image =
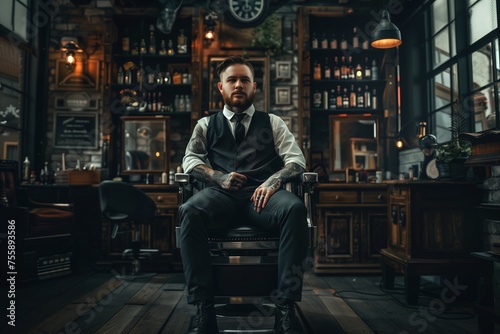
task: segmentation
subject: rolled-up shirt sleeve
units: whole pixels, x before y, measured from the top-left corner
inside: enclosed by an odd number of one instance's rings
[[[182,166],[185,173],[189,173],[197,166],[201,164],[209,165],[208,159],[206,134],[208,126],[208,117],[204,117],[198,121],[194,129],[191,137],[186,148],[185,154],[183,158]]]
[[[269,114],[273,131],[274,141],[275,145],[275,149],[278,154],[282,159],[285,165],[292,162],[297,164],[305,169],[306,165],[305,158],[293,134],[289,130],[285,122],[278,116],[273,114]]]

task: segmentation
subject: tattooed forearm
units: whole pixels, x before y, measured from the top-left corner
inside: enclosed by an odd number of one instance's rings
[[[289,163],[284,166],[281,170],[272,175],[264,182],[263,187],[269,187],[275,189],[279,188],[282,184],[287,182],[295,178],[299,175],[305,171],[305,169],[295,163]]]
[[[193,169],[191,173],[194,178],[200,181],[208,184],[212,183],[219,184],[219,180],[225,175],[222,172],[214,170],[205,165],[198,165]]]
[[[195,131],[193,136],[190,142],[190,149],[193,153],[198,154],[206,154],[206,145],[205,141],[201,127],[195,127]]]

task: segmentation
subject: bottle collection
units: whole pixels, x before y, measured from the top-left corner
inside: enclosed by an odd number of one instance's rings
[[[158,45],[155,31],[155,27],[152,23],[149,27],[149,34],[147,38],[140,38],[131,45],[130,37],[128,33],[128,29],[124,29],[124,35],[122,36],[121,47],[121,52],[124,54],[139,55],[150,55],[171,56],[176,54],[183,55],[188,53],[188,40],[183,29],[180,29],[177,36],[174,40],[169,38],[168,41],[162,38]]]
[[[190,94],[191,76],[190,60],[188,44],[189,29],[175,28],[169,35],[157,30],[154,24],[142,22],[140,26],[145,28],[135,29],[124,19],[121,23],[122,28],[121,42],[116,45],[115,57],[117,68],[114,81],[117,85],[114,89],[120,102],[129,110],[141,112],[191,112],[191,98]],[[124,94],[134,92],[133,99],[124,99]],[[170,58],[165,62],[168,56],[177,56]]]
[[[317,58],[313,60],[312,67],[313,65],[313,80],[379,80],[379,69],[375,58],[370,61],[368,57],[365,57],[363,61],[354,61],[352,56],[344,57],[346,56],[335,56],[331,61],[329,57],[325,57],[323,61]]]
[[[313,32],[311,36],[311,49],[329,49],[334,50],[338,49],[343,50],[358,50],[356,49],[369,50],[369,42],[365,35],[359,32],[358,28],[354,26],[353,30],[352,35],[350,34],[346,37],[346,33],[338,34],[334,32],[330,34],[324,32],[319,36],[320,34]]]
[[[353,108],[370,109],[378,109],[377,93],[376,89],[370,89],[368,85],[362,86],[363,85],[356,86],[352,84],[350,88],[338,86],[329,90],[326,89],[322,91],[315,90],[313,94],[313,107],[317,109],[332,110]]]
[[[174,98],[173,103],[169,102],[163,97],[161,92],[151,92],[143,94],[143,99],[146,103],[146,111],[155,112],[191,112],[191,97],[187,94],[184,95],[180,94],[176,94]]]
[[[159,63],[153,68],[148,66],[144,68],[142,65],[138,68],[133,62],[129,61],[118,68],[116,83],[120,85],[127,84],[138,84],[151,85],[153,89],[158,85],[170,85],[191,84],[191,75],[188,68],[177,68],[166,71],[162,71]]]
[[[332,111],[342,109],[377,109],[379,106],[377,92],[380,88],[379,84],[381,77],[377,55],[370,52],[368,40],[354,27],[352,31],[340,32],[312,32],[310,49],[311,59],[311,72],[312,76],[311,87],[312,98],[311,103],[312,108]]]

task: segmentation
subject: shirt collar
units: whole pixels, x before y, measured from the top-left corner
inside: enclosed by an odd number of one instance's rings
[[[231,120],[233,117],[235,113],[234,112],[229,110],[226,106],[224,106],[223,113],[224,116],[229,120]],[[243,112],[245,113],[251,117],[252,117],[255,111],[255,108],[253,104]]]

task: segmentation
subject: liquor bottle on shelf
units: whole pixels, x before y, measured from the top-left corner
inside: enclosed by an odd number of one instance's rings
[[[152,101],[151,92],[148,93],[147,102],[147,111],[152,111]]]
[[[164,82],[163,83],[167,85],[172,83],[172,81],[171,76],[169,71],[168,70],[165,74],[164,78],[163,76],[163,80]]]
[[[348,68],[345,60],[345,56],[343,56],[341,57],[340,74],[340,79],[345,80],[343,79],[348,79]]]
[[[163,111],[163,104],[162,93],[160,92],[158,92],[157,105],[156,109],[158,113]]]
[[[139,84],[143,82],[144,74],[143,65],[142,61],[140,61],[140,65],[138,69],[137,70],[136,75],[137,83]]]
[[[334,59],[333,70],[333,79],[335,80],[339,80],[340,78],[340,68],[338,62],[338,58],[336,55]]]
[[[356,92],[354,88],[354,85],[351,85],[351,90],[349,96],[349,107],[352,108],[356,108],[357,104],[357,99]]]
[[[372,100],[372,109],[377,109],[378,107],[378,101],[376,93],[376,89],[373,89]]]
[[[139,47],[139,52],[141,55],[146,54],[146,43],[144,39],[141,39]]]
[[[327,90],[324,90],[322,94],[322,106],[324,110],[328,110],[328,105],[329,101],[328,92]]]
[[[176,112],[179,112],[179,96],[177,93],[174,98],[174,110],[172,111]]]
[[[313,79],[316,80],[321,80],[321,65],[316,59],[313,64],[314,65],[313,74]]]
[[[341,39],[340,46],[341,49],[344,50],[348,49],[347,41],[345,37],[345,34],[343,34]]]
[[[167,52],[165,40],[162,39],[160,44],[160,48],[158,54],[161,55],[167,55]]]
[[[372,62],[371,73],[372,80],[378,80],[379,78],[378,67],[376,61],[377,60],[373,60]]]
[[[154,32],[155,29],[153,24],[152,23],[149,27],[149,43],[148,50],[149,54],[155,55],[156,53],[156,44]]]
[[[152,112],[156,112],[158,110],[156,109],[157,107],[156,92],[153,92],[152,95],[151,106],[151,110]]]
[[[357,88],[356,101],[357,107],[362,108],[364,107],[364,95],[362,91],[361,87],[359,87]]]
[[[348,65],[348,79],[355,79],[355,70],[353,65],[352,56],[349,56]]]
[[[163,75],[161,71],[159,71],[156,76],[156,83],[159,84],[163,84]]]
[[[343,97],[341,93],[340,85],[338,85],[337,88],[336,104],[336,108],[339,109],[343,107]]]
[[[352,39],[353,47],[355,48],[359,48],[359,39],[357,33],[356,27],[354,27],[353,30],[353,41]]]
[[[316,90],[313,95],[313,106],[316,108],[320,108],[321,106],[321,101],[322,97],[320,92],[317,90]]]
[[[315,33],[313,31],[311,41],[311,48],[313,49],[317,49],[319,44],[318,38],[317,37]]]
[[[323,78],[327,80],[330,80],[331,78],[331,69],[329,65],[328,58],[329,57],[325,57],[324,72],[324,74]]]
[[[185,105],[185,111],[187,112],[191,112],[192,110],[192,102],[188,95],[184,95]]]
[[[134,42],[132,46],[131,53],[133,55],[138,55],[139,53],[139,44],[136,40],[136,42]]]
[[[131,70],[130,68],[125,71],[124,80],[125,84],[132,84],[132,75]]]
[[[365,58],[365,62],[364,77],[365,79],[370,80],[371,78],[371,68],[369,63],[368,58]]]
[[[347,90],[348,89],[344,87],[344,89],[342,97],[342,107],[345,108],[349,108],[349,98]]]
[[[331,88],[328,98],[328,108],[331,110],[335,110],[337,106],[336,95],[335,89]]]
[[[183,96],[179,96],[179,110],[180,112],[184,112],[186,111],[185,106],[185,97]]]
[[[179,34],[177,38],[177,49],[179,54],[186,54],[187,52],[187,38],[184,34],[184,29],[180,29]]]
[[[367,84],[365,87],[364,96],[364,107],[366,108],[370,108],[371,106],[371,97],[369,89]]]
[[[124,34],[122,38],[122,51],[123,53],[128,54],[130,51],[130,39],[128,34],[128,30],[126,27],[124,30]]]
[[[362,49],[364,50],[368,50],[369,48],[369,42],[367,37],[366,36],[365,34],[365,38],[363,40],[362,45]]]
[[[122,67],[121,66],[118,68],[117,79],[117,84],[124,84],[124,75]]]
[[[337,49],[338,47],[338,43],[334,33],[332,33],[332,36],[330,40],[330,49]]]
[[[362,65],[358,63],[355,69],[355,77],[358,81],[359,80],[363,79],[363,71],[361,66]]]
[[[175,53],[172,40],[169,40],[167,46],[168,46],[167,49],[167,55],[175,55]]]
[[[323,33],[321,40],[321,43],[320,44],[322,49],[327,49],[328,47],[328,41],[326,37],[326,33]]]

